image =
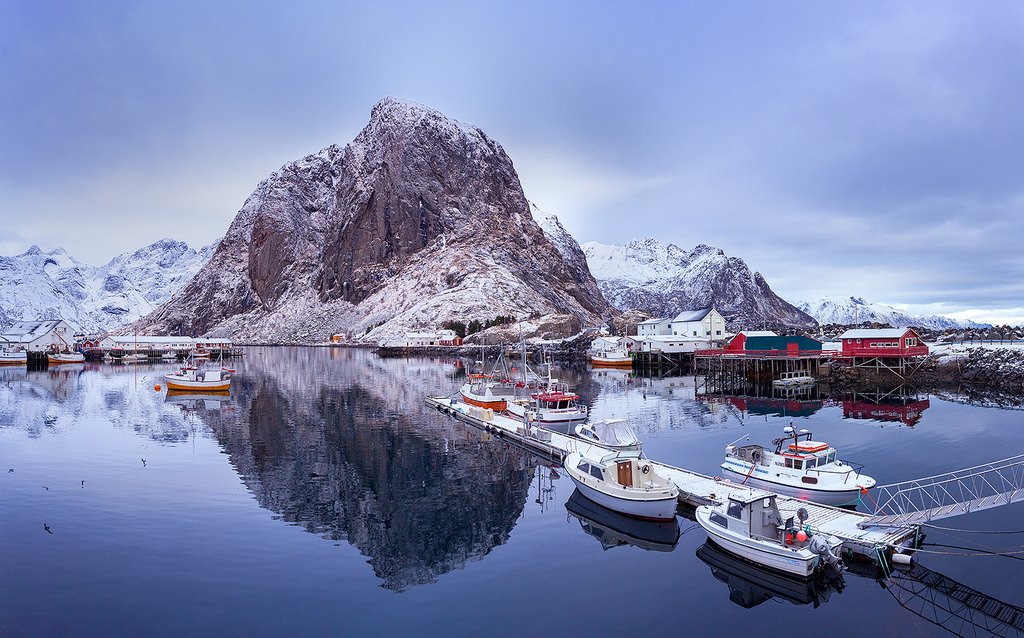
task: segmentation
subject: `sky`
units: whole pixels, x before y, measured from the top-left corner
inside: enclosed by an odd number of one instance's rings
[[[649,236],[687,248],[701,243],[718,246],[763,274],[775,291],[789,301],[852,295],[910,310],[999,323],[1024,323],[1024,3],[1002,0],[987,2],[472,2],[28,2],[0,1],[0,255],[59,247],[94,265],[167,236],[201,246],[220,237],[257,183],[283,164],[329,145],[349,143],[366,123],[373,103],[388,95],[417,101],[479,127],[504,147],[518,171],[527,197],[560,219],[577,240],[613,243]]]

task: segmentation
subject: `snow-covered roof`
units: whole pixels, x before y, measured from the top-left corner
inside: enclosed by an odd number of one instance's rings
[[[840,339],[875,338],[900,338],[910,329],[906,328],[887,328],[885,329],[852,329],[845,332],[839,337]]]
[[[634,338],[640,341],[661,342],[707,342],[710,340],[706,338],[668,335],[647,335],[649,336],[635,337]]]
[[[763,330],[765,331],[742,331],[737,335],[743,335],[746,337],[773,337],[780,336],[773,331]]]
[[[704,309],[683,311],[674,318],[672,322],[686,322],[701,321],[711,312],[712,308],[706,308]]]
[[[55,328],[60,322],[60,320],[36,320],[18,322],[4,332],[2,337],[10,341],[16,341],[27,342],[32,341],[46,334]]]
[[[670,320],[667,318],[654,318],[639,322],[637,325],[655,325]]]
[[[116,343],[133,343],[137,341],[145,343],[192,343],[193,339],[189,337],[177,336],[171,336],[127,335],[110,335],[107,338]]]

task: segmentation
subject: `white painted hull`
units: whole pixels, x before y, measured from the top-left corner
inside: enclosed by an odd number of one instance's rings
[[[70,354],[48,355],[48,362],[51,364],[77,363],[81,363],[85,361],[85,356],[79,353],[73,353],[75,354]]]
[[[28,358],[26,353],[8,353],[0,353],[0,365],[27,365]]]
[[[576,485],[582,495],[598,504],[616,512],[640,518],[652,520],[675,520],[677,499],[673,497],[639,500],[629,499],[611,496],[577,480],[570,472],[570,477]]]
[[[593,355],[590,360],[594,366],[605,367],[619,367],[623,368],[632,367],[632,358],[628,356],[605,356]]]
[[[795,550],[779,544],[754,540],[749,537],[732,533],[713,523],[709,519],[711,508],[704,506],[696,508],[696,520],[713,541],[721,547],[734,554],[762,566],[802,578],[812,577],[818,562],[818,556],[805,549]]]
[[[733,461],[737,464],[730,464],[728,459],[721,466],[723,473],[729,479],[745,485],[799,499],[827,505],[840,506],[852,506],[857,504],[861,489],[859,485],[847,485],[831,487],[820,485],[813,488],[800,484],[770,480],[760,475],[769,473],[769,468],[758,466],[758,470],[748,478],[749,464],[742,461]],[[870,479],[870,486],[874,486],[874,479]]]

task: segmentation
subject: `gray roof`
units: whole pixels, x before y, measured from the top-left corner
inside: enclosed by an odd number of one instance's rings
[[[692,310],[686,310],[677,315],[673,320],[673,322],[690,322],[703,320],[712,310],[712,308],[704,308],[706,309]]]
[[[861,338],[900,338],[910,329],[906,328],[887,328],[885,329],[852,329],[845,332],[839,337],[840,339]]]
[[[44,335],[55,328],[60,322],[60,320],[36,320],[32,321],[25,321],[19,322],[3,332],[3,338],[11,341],[26,342],[32,341]]]

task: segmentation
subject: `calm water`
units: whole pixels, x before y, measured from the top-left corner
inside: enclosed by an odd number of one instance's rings
[[[425,408],[421,397],[457,390],[460,370],[452,360],[382,360],[364,351],[297,348],[248,348],[228,397],[168,397],[152,387],[170,366],[76,366],[48,371],[0,370],[0,635],[324,635],[328,634],[583,635],[648,632],[699,635],[790,633],[897,636],[946,634],[920,597],[901,605],[892,587],[850,573],[842,590],[793,591],[704,548],[705,534],[680,515],[681,537],[673,544],[675,530],[625,521],[572,499],[573,485],[540,460]],[[884,483],[934,474],[1024,451],[1024,412],[974,406],[940,398],[914,395],[880,400],[875,396],[697,400],[692,377],[649,381],[584,369],[560,371],[586,399],[596,418],[630,415],[649,457],[715,474],[725,444],[747,433],[753,442],[768,443],[789,421],[809,429]],[[923,556],[921,565],[1007,603],[1024,604],[1024,561],[1002,558],[935,555]],[[1024,529],[1024,503],[939,523],[951,528]],[[1020,550],[1024,536],[957,532],[930,532],[930,542],[996,550]],[[956,625],[963,635],[975,635],[973,627]]]

